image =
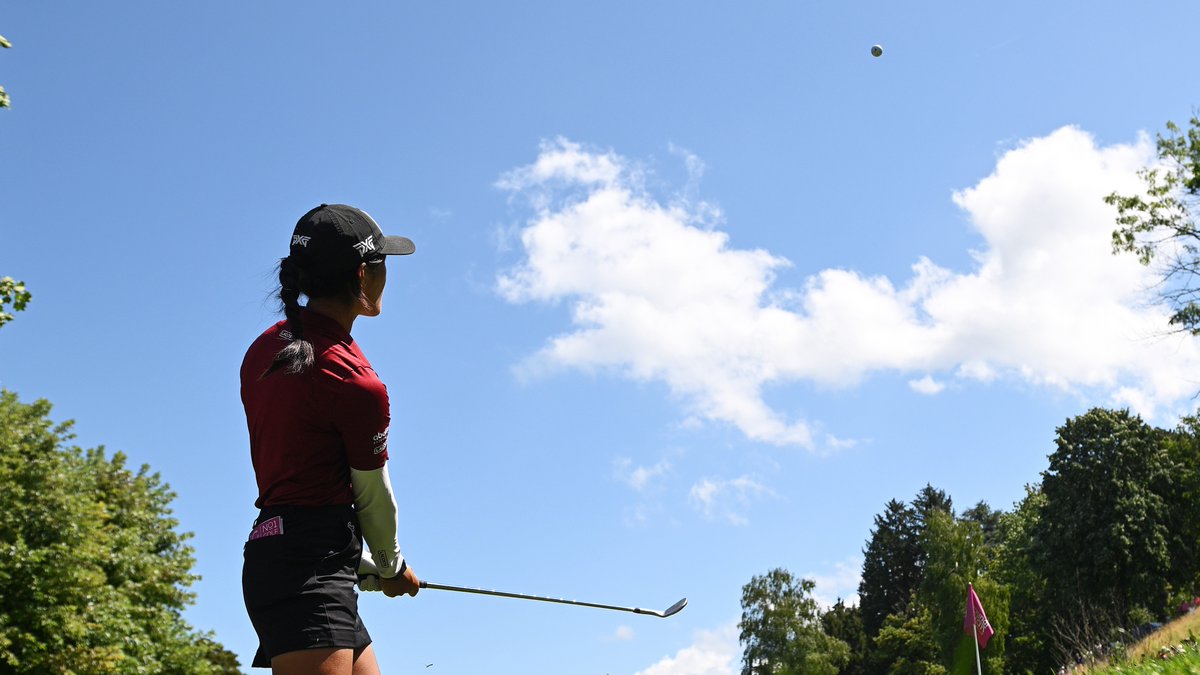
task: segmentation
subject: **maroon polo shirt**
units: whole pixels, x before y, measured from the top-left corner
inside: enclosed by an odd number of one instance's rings
[[[386,463],[390,417],[387,390],[349,333],[336,320],[310,310],[302,310],[303,338],[313,343],[315,364],[301,374],[286,374],[282,368],[263,378],[279,350],[291,340],[286,320],[278,322],[254,341],[247,352],[241,368],[241,395],[247,417],[252,461],[259,491],[256,506],[306,505],[311,506],[351,504],[353,500],[349,469],[375,470]]]

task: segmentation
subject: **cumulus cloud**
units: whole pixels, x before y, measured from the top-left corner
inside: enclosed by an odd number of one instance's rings
[[[740,658],[737,623],[732,622],[715,630],[702,630],[695,633],[693,644],[676,652],[674,656],[665,657],[644,670],[639,671],[634,675],[734,675],[738,670],[737,665]]]
[[[774,491],[746,475],[734,479],[703,479],[693,485],[689,492],[689,501],[704,514],[706,518],[714,520],[720,519],[739,526],[747,525],[748,521],[740,512],[741,508],[749,505],[753,500],[766,496],[774,496]]]
[[[657,199],[643,188],[644,176],[636,164],[612,152],[596,152],[563,138],[543,144],[535,163],[506,173],[497,184],[531,203],[534,215],[519,230],[522,260],[498,276],[497,290],[508,302],[563,302],[569,306],[572,324],[519,366],[525,376],[566,368],[614,372],[636,380],[664,382],[686,407],[687,418],[732,424],[750,439],[780,445],[816,446],[809,423],[770,407],[763,399],[764,386],[803,381],[847,388],[880,371],[913,375],[909,385],[920,394],[938,393],[949,381],[1017,381],[1064,391],[1096,404],[1129,406],[1149,418],[1185,405],[1200,381],[1200,352],[1187,336],[1162,336],[1168,310],[1146,300],[1154,275],[1130,256],[1112,256],[1109,242],[1115,214],[1101,199],[1111,191],[1134,192],[1141,187],[1136,171],[1153,158],[1153,146],[1144,138],[1136,144],[1101,146],[1081,129],[1065,127],[1011,149],[1000,157],[992,174],[951,196],[983,239],[970,270],[952,271],[923,256],[912,264],[909,278],[896,280],[841,268],[813,271],[801,288],[775,288],[776,274],[791,263],[766,250],[731,248],[718,208],[687,198]],[[702,171],[701,160],[685,154],[691,172]]]

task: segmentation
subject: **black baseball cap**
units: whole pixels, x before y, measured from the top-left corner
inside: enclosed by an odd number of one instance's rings
[[[398,236],[385,236],[373,218],[361,209],[341,204],[322,204],[305,213],[296,224],[290,244],[290,255],[328,269],[340,269],[354,267],[364,262],[378,262],[388,255],[407,255],[415,252],[415,245],[409,238]]]

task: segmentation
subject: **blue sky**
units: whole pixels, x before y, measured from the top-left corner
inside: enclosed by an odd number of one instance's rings
[[[240,547],[253,515],[254,490],[236,372],[248,342],[276,318],[272,274],[297,217],[320,201],[352,203],[418,244],[416,255],[391,263],[383,316],[357,323],[354,334],[392,392],[392,474],[402,511],[401,544],[416,571],[430,581],[662,609],[686,595],[690,606],[671,620],[431,591],[412,599],[365,598],[362,608],[386,673],[737,673],[740,586],[777,566],[814,579],[822,601],[854,596],[872,518],[890,498],[910,500],[927,482],[948,492],[961,510],[981,500],[1007,510],[1044,468],[1057,425],[1095,405],[1129,406],[1160,426],[1194,410],[1200,354],[1194,341],[1160,335],[1165,313],[1146,292],[1151,273],[1107,250],[1113,217],[1100,197],[1137,188],[1136,170],[1153,159],[1152,134],[1197,107],[1193,50],[1200,5],[1178,0],[1138,7],[1116,2],[867,2],[179,3],[11,3],[0,16],[0,30],[14,45],[0,54],[0,81],[14,101],[0,116],[0,274],[26,281],[35,298],[0,334],[0,386],[54,402],[56,419],[76,419],[79,444],[119,450],[159,471],[178,494],[175,514],[195,537],[198,602],[186,616],[248,661],[256,643],[240,599]]]

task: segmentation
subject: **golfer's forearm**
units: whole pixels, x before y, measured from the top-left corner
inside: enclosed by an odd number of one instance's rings
[[[362,471],[351,469],[351,479],[355,505],[364,540],[380,576],[390,578],[400,573],[404,566],[404,559],[399,549],[397,534],[397,508],[386,466],[372,471]]]

